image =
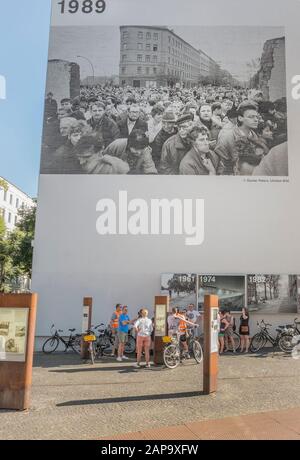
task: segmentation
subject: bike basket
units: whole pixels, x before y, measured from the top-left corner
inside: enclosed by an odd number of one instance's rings
[[[168,336],[164,336],[162,339],[163,343],[171,343],[172,341],[172,337]]]
[[[83,336],[83,341],[86,342],[92,342],[96,341],[96,336],[94,335],[87,335]]]

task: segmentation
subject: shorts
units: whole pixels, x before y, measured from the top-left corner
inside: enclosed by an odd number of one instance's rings
[[[232,327],[229,327],[225,330],[224,335],[225,333],[225,337],[233,337],[233,331]]]
[[[118,333],[118,337],[119,343],[125,344],[126,343],[128,338],[128,334],[120,331]]]
[[[137,336],[137,352],[142,351],[143,347],[146,349],[146,348],[150,348],[151,342],[151,337],[149,336]]]
[[[219,339],[220,338],[224,337],[224,332],[219,332],[218,335]]]

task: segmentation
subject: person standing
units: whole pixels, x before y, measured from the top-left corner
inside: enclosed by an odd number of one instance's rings
[[[125,345],[127,341],[128,337],[129,326],[131,323],[130,319],[128,315],[128,307],[123,305],[122,312],[119,317],[118,338],[119,343],[118,350],[118,354],[117,361],[121,362],[124,359],[129,359],[124,354]]]
[[[200,328],[201,318],[201,314],[197,309],[196,311],[195,306],[194,304],[190,304],[189,303],[188,308],[186,315],[188,320],[196,325],[198,325],[194,328],[190,328],[190,332],[196,337],[199,337],[200,335]]]
[[[115,355],[115,353],[118,349],[119,344],[118,339],[119,315],[120,316],[122,312],[122,308],[121,304],[117,304],[115,308],[115,310],[111,318],[110,325],[112,335],[114,342],[111,355],[113,358]]]
[[[241,339],[240,352],[243,352],[245,347],[245,352],[248,353],[249,347],[249,338],[250,334],[249,321],[249,312],[247,308],[243,308],[242,310],[242,314],[240,318],[240,323],[239,332]]]
[[[219,342],[219,354],[221,354],[224,352],[224,348],[225,344],[224,337],[226,331],[229,326],[229,324],[226,318],[226,312],[222,310],[219,315],[220,327],[218,336]]]
[[[135,322],[134,326],[137,332],[137,360],[136,367],[140,367],[141,358],[143,349],[144,349],[145,355],[146,364],[146,368],[150,368],[150,353],[151,339],[151,335],[153,331],[153,327],[152,320],[148,318],[148,309],[142,309],[141,313],[141,317]]]
[[[225,311],[225,317],[228,323],[228,326],[226,327],[225,334],[225,340],[226,350],[224,351],[227,351],[228,347],[228,341],[232,342],[231,343],[233,353],[237,352],[236,351],[235,348],[235,344],[233,334],[234,330],[233,329],[233,323],[234,325],[233,317],[230,313],[230,311]]]

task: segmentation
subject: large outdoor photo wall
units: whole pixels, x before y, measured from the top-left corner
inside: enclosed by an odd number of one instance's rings
[[[299,53],[300,33],[297,21],[300,10],[299,1],[289,1],[289,7],[281,0],[251,1],[246,12],[243,2],[214,0],[188,1],[189,8],[180,1],[108,0],[103,14],[62,13],[57,1],[53,1],[49,48],[49,62],[45,95],[52,94],[46,101],[42,144],[37,223],[34,250],[33,289],[39,293],[38,335],[47,335],[53,321],[61,328],[80,327],[83,296],[93,296],[95,321],[108,321],[115,303],[127,304],[132,317],[142,305],[152,308],[154,297],[161,292],[161,273],[183,273],[229,275],[245,279],[256,273],[273,274],[279,287],[285,289],[287,281],[282,274],[300,274],[298,229],[300,225],[298,209],[300,170],[299,145],[300,103],[292,97],[292,78],[299,73]],[[121,193],[127,193],[129,222],[134,212],[130,200],[143,200],[148,205],[150,229],[151,200],[204,200],[203,238],[193,245],[186,245],[186,234],[159,234],[143,232],[120,231]],[[147,123],[149,99],[152,105],[161,104],[169,119],[186,117],[166,135],[166,144],[155,143],[155,128]],[[97,224],[101,211],[99,200],[114,200],[116,215],[115,231],[102,236]],[[125,100],[131,97],[136,101],[141,114],[136,141],[142,150],[131,148],[126,136],[134,121],[127,123],[125,116],[130,109]],[[253,320],[267,307],[262,284],[257,283],[252,296],[245,290],[243,299],[251,306]],[[199,287],[197,278],[194,303],[213,286]],[[270,308],[269,317],[281,323],[278,310]],[[252,100],[248,112],[237,112],[238,106]],[[297,311],[295,299],[294,311],[285,310],[285,317],[292,318]],[[236,305],[239,311],[241,300],[240,296]],[[173,149],[180,153],[174,158]]]

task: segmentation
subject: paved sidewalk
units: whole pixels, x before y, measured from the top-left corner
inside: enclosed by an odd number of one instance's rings
[[[31,410],[23,412],[0,410],[0,439],[97,439],[118,436],[122,433],[160,430],[155,433],[162,433],[163,428],[184,425],[190,429],[191,425],[218,419],[218,425],[227,427],[221,419],[229,418],[228,427],[233,423],[241,427],[244,419],[233,418],[247,415],[300,408],[300,360],[295,360],[281,353],[269,353],[258,355],[225,355],[220,357],[219,370],[218,391],[215,395],[205,396],[202,392],[202,367],[192,359],[173,370],[152,367],[151,369],[134,369],[134,359],[120,363],[112,358],[105,358],[93,366],[89,363],[84,363],[74,354],[58,354],[50,355],[36,354],[34,362]],[[292,412],[291,423],[296,416],[296,412]],[[171,428],[178,434],[178,428]],[[251,426],[250,420],[247,426]]]
[[[103,438],[103,440],[144,440],[148,441],[157,440],[167,441],[184,440],[300,440],[300,406],[299,408],[235,417],[230,417],[222,419],[208,421],[189,423],[182,425],[167,427],[162,427],[157,429],[124,434],[108,438]]]

